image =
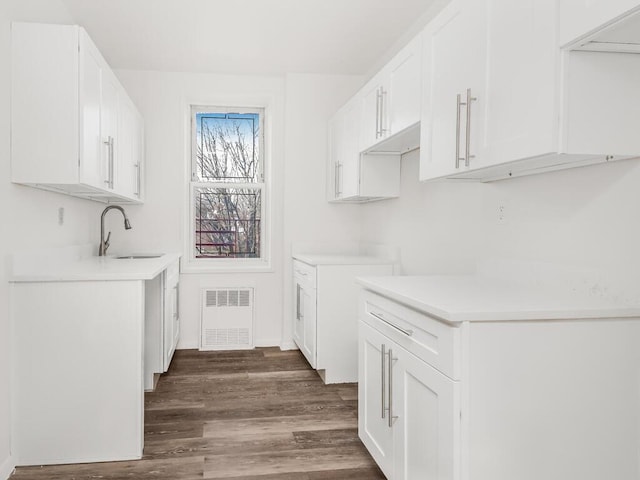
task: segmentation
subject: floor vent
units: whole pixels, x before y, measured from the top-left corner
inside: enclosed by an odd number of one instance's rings
[[[204,289],[202,297],[200,350],[226,350],[249,349],[253,348],[253,288],[218,288],[216,289]]]

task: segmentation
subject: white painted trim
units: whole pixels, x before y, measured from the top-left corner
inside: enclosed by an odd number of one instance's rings
[[[293,350],[297,350],[299,349],[297,345],[292,341],[287,341],[289,342],[285,342],[281,343],[280,348],[283,351]]]
[[[273,179],[272,175],[274,159],[273,144],[277,143],[272,132],[274,128],[274,115],[273,111],[277,102],[276,95],[272,93],[243,95],[226,93],[218,95],[213,98],[184,98],[182,107],[185,115],[184,130],[184,148],[186,161],[183,167],[185,184],[187,184],[184,210],[183,241],[184,254],[181,260],[181,273],[208,273],[212,274],[227,273],[271,273],[275,270],[272,264],[273,256],[273,247],[272,243],[274,218],[273,205]],[[237,266],[229,265],[211,266],[192,258],[192,219],[194,215],[194,207],[191,193],[193,132],[192,127],[192,106],[206,106],[204,105],[253,110],[258,109],[262,110],[262,119],[263,177],[262,221],[262,240],[263,254],[261,258],[245,264],[238,262]]]
[[[274,339],[261,339],[258,341],[254,341],[254,347],[271,347],[278,346],[282,351],[289,350],[295,350],[299,348],[295,343],[291,342],[281,343],[280,340]],[[187,342],[189,343],[180,344],[178,350],[182,350],[199,349],[199,342]]]
[[[7,480],[14,473],[15,469],[15,464],[11,455],[9,455],[1,465],[0,463],[0,480]]]
[[[280,346],[280,339],[272,338],[274,339],[260,339],[258,340],[254,339],[254,346],[257,347],[271,347]]]

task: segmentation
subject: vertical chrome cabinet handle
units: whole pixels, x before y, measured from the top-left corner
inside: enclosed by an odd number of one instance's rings
[[[381,418],[384,419],[386,414],[386,400],[385,396],[386,392],[386,382],[385,367],[386,351],[386,347],[384,343],[381,346]]]
[[[296,284],[296,320],[300,320],[300,293],[301,289],[300,284]]]
[[[141,164],[137,163],[133,166],[136,170],[136,191],[133,193],[138,197],[140,197],[141,176],[140,165]]]
[[[173,314],[175,320],[178,320],[179,316],[179,284],[177,284],[173,287],[175,291],[175,300],[176,298],[175,305],[175,309],[174,316]]]
[[[379,87],[376,91],[376,114],[375,118],[376,122],[376,131],[375,138],[378,139],[380,135],[380,112],[381,94],[380,89]]]
[[[456,137],[455,168],[458,169],[460,164],[460,161],[464,159],[460,157],[460,145],[461,115],[460,110],[461,112],[461,106],[465,104],[461,102],[461,95],[457,93],[457,102],[456,125]]]
[[[339,193],[338,180],[338,175],[339,163],[335,161],[334,170],[334,197],[338,198]]]
[[[466,92],[466,102],[463,104],[466,105],[466,133],[465,156],[465,165],[467,168],[470,164],[470,158],[474,158],[474,156],[470,154],[471,130],[471,103],[477,100],[477,98],[471,96],[471,90],[469,87]]]
[[[114,187],[114,139],[113,137],[109,137],[109,141],[110,145],[109,149],[110,153],[109,158],[109,186],[112,190]]]
[[[108,172],[109,180],[108,184],[109,188],[113,188],[113,137],[109,136],[109,163],[108,167],[109,173]]]
[[[384,137],[388,130],[385,128],[385,124],[384,119],[385,121],[386,106],[385,97],[387,96],[387,92],[384,89],[384,87],[380,87],[381,96],[380,99],[380,137]]]
[[[104,179],[104,183],[107,184],[107,187],[110,187],[111,183],[111,136],[108,136],[106,141],[103,141],[103,144],[106,145],[107,149],[107,177],[105,181]]]
[[[338,187],[337,194],[339,196],[341,196],[343,192],[342,191],[342,174],[343,164],[339,163],[338,165],[337,174],[337,180],[338,178],[337,185],[337,189]]]
[[[388,373],[388,384],[389,382],[388,390],[389,396],[388,405],[389,405],[388,409],[389,413],[388,420],[388,424],[389,428],[393,428],[393,421],[399,417],[393,415],[393,359],[393,352],[391,348],[388,351],[389,362]]]

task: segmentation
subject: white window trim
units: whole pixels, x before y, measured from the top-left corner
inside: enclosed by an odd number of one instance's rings
[[[183,230],[184,245],[181,269],[182,273],[264,273],[273,272],[271,239],[272,235],[271,150],[271,127],[270,102],[259,102],[248,104],[237,102],[217,102],[188,102],[184,104],[185,116],[185,180],[186,190],[185,201],[187,206]],[[261,111],[262,143],[261,147],[263,181],[259,183],[219,182],[193,182],[192,150],[195,140],[195,131],[192,124],[194,108],[201,111],[216,110],[243,113]],[[194,251],[195,237],[195,205],[193,192],[196,187],[217,188],[241,188],[245,187],[260,189],[262,193],[261,204],[261,258],[195,258]]]

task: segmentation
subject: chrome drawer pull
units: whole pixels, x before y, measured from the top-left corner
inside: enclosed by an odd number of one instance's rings
[[[413,336],[413,330],[405,329],[398,326],[390,322],[387,319],[386,320],[382,314],[378,314],[374,312],[370,311],[369,313],[380,320],[384,322],[395,329],[408,336]]]

